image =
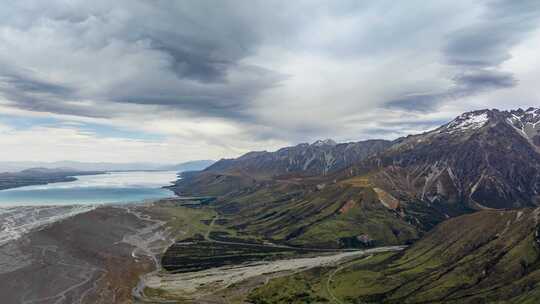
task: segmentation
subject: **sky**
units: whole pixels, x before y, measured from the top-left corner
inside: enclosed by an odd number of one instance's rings
[[[176,1],[151,0],[35,1],[3,1],[0,17],[0,161],[84,161],[176,163],[189,160],[234,157],[252,150],[274,150],[284,146],[326,138],[342,142],[378,138],[391,139],[432,129],[467,111],[486,108],[513,109],[539,105],[540,53],[540,0],[443,1],[274,0],[246,1],[208,0]]]

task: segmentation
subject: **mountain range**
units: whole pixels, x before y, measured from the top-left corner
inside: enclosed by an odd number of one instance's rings
[[[0,162],[0,172],[16,172],[32,168],[47,168],[51,169],[60,168],[69,168],[70,170],[81,171],[135,171],[139,170],[144,171],[148,170],[169,171],[174,171],[181,172],[185,171],[202,170],[215,162],[211,160],[197,160],[174,164],[152,163],[142,163],[138,162],[126,163],[90,162],[66,161],[48,162],[28,161],[10,162],[6,161]]]
[[[378,244],[396,244],[410,242],[446,219],[480,210],[532,207],[539,204],[540,176],[540,109],[531,108],[506,111],[493,109],[468,112],[431,131],[392,140],[372,140],[338,144],[331,140],[325,140],[283,148],[274,152],[251,152],[234,159],[223,159],[202,171],[185,174],[173,187],[179,195],[215,195],[220,209],[231,214],[230,225],[247,232],[257,230],[272,240],[301,244],[316,242],[327,245],[341,246],[358,235],[367,235]]]
[[[291,147],[286,147],[273,152],[262,151],[260,152],[250,152],[235,159],[222,159],[210,166],[204,171],[213,172],[226,172],[243,174],[257,178],[268,178],[285,175],[327,175],[338,170],[343,169],[356,163],[370,155],[383,151],[392,145],[392,141],[382,140],[370,140],[357,142],[343,143],[339,144],[329,138],[325,140],[319,140],[311,144],[304,143]]]
[[[540,296],[540,150],[540,108],[505,110],[489,109],[467,112],[433,130],[388,141],[374,140],[338,144],[330,139],[283,148],[274,152],[251,152],[235,159],[223,159],[202,171],[184,173],[172,188],[180,195],[215,196],[214,207],[221,216],[220,225],[235,232],[238,238],[256,235],[269,242],[302,247],[337,248],[360,248],[389,245],[411,245],[402,252],[377,255],[337,267],[316,269],[273,280],[253,291],[249,296],[251,303],[283,303],[293,299],[344,299],[348,303],[537,303]]]

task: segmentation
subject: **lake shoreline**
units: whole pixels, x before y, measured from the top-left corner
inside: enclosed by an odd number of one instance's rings
[[[75,176],[78,180],[72,181],[28,186],[8,189],[0,191],[0,208],[7,205],[12,206],[25,206],[32,205],[36,206],[49,205],[71,205],[115,203],[130,203],[148,200],[152,200],[175,196],[174,192],[162,187],[173,183],[177,177],[176,172],[171,171],[148,172],[144,171],[132,171],[128,172],[109,172],[101,174]]]

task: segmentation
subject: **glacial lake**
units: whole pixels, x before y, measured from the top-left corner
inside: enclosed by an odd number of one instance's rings
[[[162,187],[172,184],[177,178],[177,172],[169,171],[150,172],[146,171],[134,171],[130,172],[113,172],[96,175],[74,176],[79,180],[71,182],[64,182],[30,186],[10,189],[0,191],[0,208],[8,206],[53,205],[76,205],[137,202],[174,196],[173,192]]]

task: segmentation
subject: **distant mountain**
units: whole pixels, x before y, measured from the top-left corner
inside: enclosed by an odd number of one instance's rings
[[[325,140],[281,149],[275,152],[250,152],[236,159],[221,160],[201,172],[187,172],[172,188],[178,195],[204,195],[217,196],[216,206],[220,213],[229,214],[228,226],[247,234],[255,233],[275,242],[281,242],[301,246],[337,247],[362,246],[354,241],[358,235],[365,234],[374,239],[370,244],[402,244],[418,238],[416,227],[382,205],[372,189],[343,183],[337,184],[326,182],[333,173],[389,147],[393,143],[382,140],[374,140],[352,143],[338,144],[330,140]]]
[[[121,171],[154,170],[168,170],[181,172],[182,171],[203,169],[210,164],[208,160],[203,160],[201,161],[192,161],[175,165],[171,164],[155,163],[142,163],[138,162],[126,163],[96,162],[59,161],[57,162],[36,162],[32,161],[14,162],[10,162],[6,161],[0,162],[0,172],[16,172],[30,168],[35,168],[39,167],[44,168],[68,168],[80,171]]]
[[[81,175],[91,175],[104,173],[101,171],[80,171],[70,168],[53,168],[53,169],[38,167],[40,168],[31,168],[18,172],[0,173],[0,190],[25,186],[45,184],[59,182],[67,182],[77,180],[74,176]]]
[[[198,171],[203,170],[208,167],[215,163],[215,161],[213,160],[198,160],[194,161],[190,161],[174,165],[168,165],[160,167],[159,168],[160,170],[171,171],[183,172],[190,171]]]
[[[69,168],[81,171],[111,171],[134,170],[154,170],[158,167],[163,166],[163,164],[141,163],[119,163],[97,162],[85,162],[69,161],[47,162],[23,161],[14,162],[6,161],[2,161],[0,164],[0,172],[16,172],[31,168]]]
[[[26,169],[16,173],[14,174],[21,175],[46,175],[59,174],[72,173],[76,172],[77,173],[82,172],[80,171],[72,168],[64,167],[58,168],[54,168],[34,167],[36,168],[32,168]]]

